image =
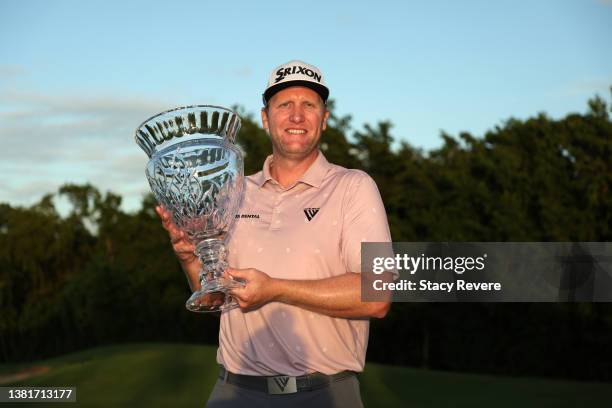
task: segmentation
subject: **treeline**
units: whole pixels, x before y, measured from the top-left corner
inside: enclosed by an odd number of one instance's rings
[[[394,241],[610,241],[612,220],[612,124],[605,100],[593,98],[586,114],[571,114],[557,121],[542,114],[527,120],[510,119],[478,139],[466,132],[454,137],[443,133],[444,146],[428,153],[394,140],[388,121],[351,133],[351,118],[333,115],[320,145],[329,161],[348,167],[364,169],[376,180],[386,207]],[[121,197],[111,192],[102,193],[90,185],[65,185],[57,192],[46,196],[29,208],[0,204],[0,362],[28,361],[96,345],[133,341],[217,342],[218,320],[215,316],[188,313],[183,306],[189,290],[154,210],[153,197],[146,196],[139,211],[130,214],[120,210]],[[612,380],[612,306],[604,303],[530,304],[465,304],[395,304],[386,319],[373,322],[368,356],[371,361],[453,370],[604,380]],[[266,134],[251,117],[245,114],[238,140],[245,151],[246,174],[258,171],[271,148]],[[72,206],[69,216],[61,217],[54,205],[54,197],[66,197]]]

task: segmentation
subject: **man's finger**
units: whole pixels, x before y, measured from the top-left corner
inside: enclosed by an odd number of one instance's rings
[[[167,211],[163,209],[163,207],[158,205],[158,206],[155,207],[155,210],[158,215],[162,220],[166,220],[170,218],[170,213]]]
[[[173,249],[176,251],[174,252],[194,254],[195,248],[192,244],[179,242],[180,243],[174,244],[173,245]]]
[[[170,217],[162,217],[162,224],[168,226],[173,225],[173,223]]]
[[[191,250],[195,250],[195,245],[189,241],[181,237],[171,236],[171,240],[170,240],[173,246],[174,246],[178,249]]]
[[[237,299],[241,301],[244,301],[244,294],[245,288],[241,287],[237,287],[229,290],[229,294]]]
[[[172,231],[168,231],[170,232],[170,237],[171,241],[173,244],[178,242],[184,239],[184,233],[174,227],[173,226]]]
[[[239,269],[227,268],[226,270],[230,277],[234,278],[238,278],[244,280],[248,280],[248,279],[250,275],[248,271],[249,270]]]
[[[170,233],[171,237],[174,237],[183,238],[184,236],[183,232],[179,229],[172,222],[168,222],[166,223],[162,223],[162,224],[166,230]]]
[[[246,290],[246,284],[242,284],[244,285],[230,285],[230,292],[235,292],[240,294]]]
[[[170,231],[170,228],[172,228],[172,225],[170,221],[168,220],[163,220],[162,218],[162,226],[165,230]]]

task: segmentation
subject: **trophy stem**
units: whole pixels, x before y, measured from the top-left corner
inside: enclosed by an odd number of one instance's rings
[[[195,254],[200,259],[202,266],[199,277],[201,288],[192,294],[186,304],[188,310],[196,312],[215,312],[229,310],[239,306],[227,291],[240,285],[240,283],[222,276],[227,265],[226,259],[227,251],[223,241],[218,238],[209,238],[200,242],[196,245]]]

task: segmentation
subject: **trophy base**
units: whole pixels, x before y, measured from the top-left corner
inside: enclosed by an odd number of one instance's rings
[[[228,292],[231,289],[242,286],[242,283],[222,277],[205,282],[199,290],[193,293],[186,303],[186,308],[193,312],[205,313],[224,312],[239,307],[238,303],[234,299]]]

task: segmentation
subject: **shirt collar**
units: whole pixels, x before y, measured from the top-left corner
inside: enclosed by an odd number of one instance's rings
[[[330,167],[329,163],[321,151],[319,149],[317,157],[304,174],[296,182],[302,182],[317,188],[321,186],[322,182]],[[260,188],[268,181],[273,180],[270,170],[270,165],[273,159],[273,155],[269,155],[265,160],[262,171],[257,183]]]
[[[268,181],[273,180],[273,179],[270,172],[270,164],[272,160],[273,155],[269,155],[265,160],[262,171],[258,180],[257,181],[258,186],[261,188]]]

